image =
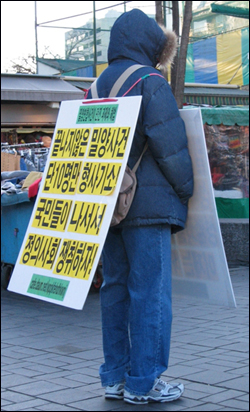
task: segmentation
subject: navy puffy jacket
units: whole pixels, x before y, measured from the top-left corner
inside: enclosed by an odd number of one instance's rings
[[[137,177],[137,189],[132,205],[127,216],[117,227],[147,225],[167,223],[172,225],[172,233],[185,228],[188,201],[193,192],[193,176],[191,159],[188,150],[184,123],[181,118],[176,102],[169,85],[163,77],[157,76],[150,76],[138,82],[127,95],[129,96],[142,95],[142,102],[134,138],[129,158],[128,165],[132,168],[142,153],[146,140],[149,144],[136,173]],[[171,42],[171,33],[165,33],[153,19],[149,18],[139,10],[135,9],[120,16],[112,26],[108,55],[109,67],[98,77],[97,86],[99,98],[107,97],[114,83],[123,72],[130,66],[136,64],[147,65],[135,72],[128,78],[117,95],[122,96],[138,79],[148,74],[154,73],[159,74],[155,67],[157,63],[167,58],[167,41]],[[89,91],[87,98],[91,98],[91,92]]]

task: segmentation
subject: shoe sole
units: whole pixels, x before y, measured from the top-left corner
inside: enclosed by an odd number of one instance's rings
[[[105,399],[110,399],[123,400],[123,394],[117,395],[119,394],[105,394]]]
[[[181,397],[184,391],[183,389],[178,395],[166,398],[158,398],[158,399],[150,397],[147,397],[139,399],[132,399],[124,397],[124,401],[127,403],[134,404],[146,404],[155,402],[160,403],[165,403],[177,400]]]

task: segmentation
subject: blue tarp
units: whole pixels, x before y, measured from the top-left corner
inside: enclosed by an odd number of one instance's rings
[[[195,82],[199,83],[218,84],[217,67],[217,62],[216,41],[216,37],[208,39],[193,44],[194,73]]]
[[[5,206],[7,206],[25,202],[30,202],[30,200],[28,196],[28,191],[22,191],[24,192],[17,193],[13,193],[9,194],[3,193],[1,196],[1,206],[7,207]]]

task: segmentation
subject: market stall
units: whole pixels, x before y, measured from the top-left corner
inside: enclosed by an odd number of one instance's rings
[[[209,161],[218,215],[219,219],[249,219],[249,106],[213,106],[215,107],[202,106],[201,109]],[[187,109],[194,106],[186,105]]]
[[[217,209],[219,218],[249,218],[249,107],[224,107],[202,108],[202,114],[211,173],[212,178]]]

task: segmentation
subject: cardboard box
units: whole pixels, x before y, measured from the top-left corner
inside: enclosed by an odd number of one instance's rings
[[[9,171],[20,170],[20,155],[8,153],[6,152],[1,152],[1,172]]]

